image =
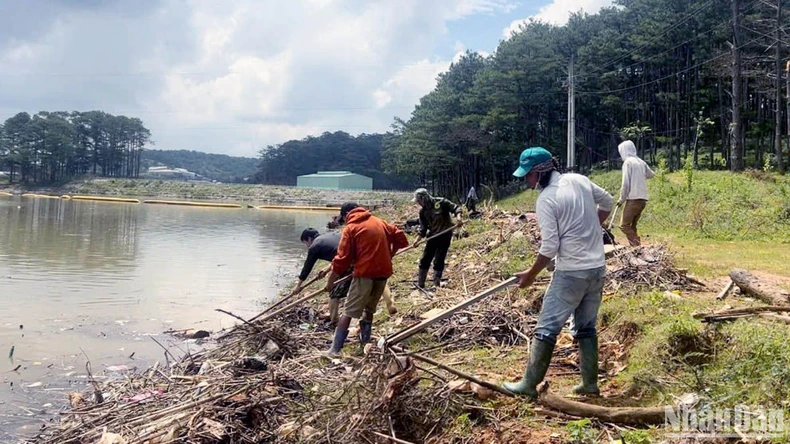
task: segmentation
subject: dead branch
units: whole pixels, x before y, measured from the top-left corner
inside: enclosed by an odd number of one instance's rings
[[[543,406],[569,415],[586,418],[594,418],[604,422],[623,424],[647,425],[664,423],[666,409],[673,407],[604,407],[571,400],[552,394],[549,390],[549,384],[545,381],[539,389],[538,403]]]
[[[719,293],[716,297],[716,301],[721,301],[727,297],[734,286],[735,284],[733,280],[732,279],[728,279],[728,283],[727,284]]]
[[[729,320],[745,317],[749,317],[768,312],[790,312],[790,306],[761,306],[757,307],[754,307],[729,310],[711,313],[696,313],[692,315],[696,319],[700,319],[704,322],[713,322]]]

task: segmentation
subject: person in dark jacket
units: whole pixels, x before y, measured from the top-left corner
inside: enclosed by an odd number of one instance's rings
[[[420,230],[418,238],[413,245],[417,246],[424,238],[433,236],[456,225],[453,219],[453,215],[457,216],[460,210],[459,206],[448,200],[440,197],[432,197],[424,187],[415,191],[413,202],[418,203],[421,207],[419,214]],[[452,230],[436,238],[427,241],[419,264],[418,277],[418,287],[424,288],[428,273],[432,262],[434,270],[433,282],[436,287],[440,286],[442,274],[445,267],[445,261],[452,239]]]
[[[302,233],[300,239],[303,244],[307,247],[307,256],[296,284],[291,294],[292,296],[297,294],[302,290],[302,286],[304,282],[309,276],[318,260],[326,261],[331,263],[336,254],[341,237],[340,232],[328,232],[321,235],[315,228],[307,228]],[[330,321],[333,325],[337,323],[339,316],[339,308],[341,304],[341,300],[346,297],[350,284],[350,280],[348,282],[335,286],[330,293],[329,309],[330,315]],[[319,279],[323,278],[329,271],[322,271],[318,274]]]

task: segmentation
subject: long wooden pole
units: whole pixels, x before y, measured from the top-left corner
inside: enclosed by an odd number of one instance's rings
[[[257,320],[263,321],[268,320],[305,302],[318,296],[327,290],[322,288],[299,299],[290,303],[283,307],[275,311],[271,311],[268,309],[252,318],[247,322],[251,322]],[[426,242],[453,231],[458,226],[456,225],[440,232],[426,239]],[[395,256],[399,255],[415,248],[420,244],[415,245],[413,244],[396,252]],[[353,277],[350,275],[336,281],[335,285],[342,284]]]
[[[497,385],[480,379],[473,375],[469,374],[450,366],[441,363],[423,355],[414,352],[406,351],[398,347],[393,347],[390,348],[397,353],[409,356],[413,358],[442,369],[461,378],[468,380],[482,386],[510,397],[514,396],[512,393]]]
[[[470,298],[461,302],[454,306],[431,318],[406,328],[398,332],[385,339],[385,344],[391,345],[395,345],[416,334],[424,330],[435,323],[448,318],[455,313],[468,307],[508,287],[516,283],[518,279],[516,276],[511,278],[485,290]]]

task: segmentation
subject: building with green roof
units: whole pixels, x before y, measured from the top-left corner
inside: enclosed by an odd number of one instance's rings
[[[373,186],[373,182],[372,178],[347,171],[318,171],[318,173],[298,176],[297,181],[297,187],[302,188],[309,188],[335,190],[372,190]]]

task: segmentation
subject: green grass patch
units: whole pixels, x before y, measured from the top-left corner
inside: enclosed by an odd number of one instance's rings
[[[666,298],[660,293],[647,293],[628,298],[617,297],[603,304],[601,311],[604,338],[621,340],[622,326],[637,325],[636,339],[628,357],[628,366],[616,379],[621,386],[630,388],[631,393],[641,395],[646,402],[664,403],[673,402],[673,396],[691,392],[699,394],[706,402],[725,407],[732,407],[737,404],[760,405],[775,408],[787,408],[787,400],[790,396],[790,350],[787,346],[790,327],[784,324],[760,320],[754,318],[719,324],[704,324],[692,317],[692,312],[710,309],[707,302],[696,299],[678,301]]]
[[[723,241],[740,240],[789,242],[790,238],[790,178],[774,174],[753,172],[738,174],[714,171],[694,171],[690,192],[687,186],[687,178],[684,173],[667,174],[663,179],[659,176],[649,181],[650,201],[640,223],[640,231],[654,235],[663,234],[686,238]],[[621,175],[619,171],[594,174],[591,179],[617,197],[619,192]]]

